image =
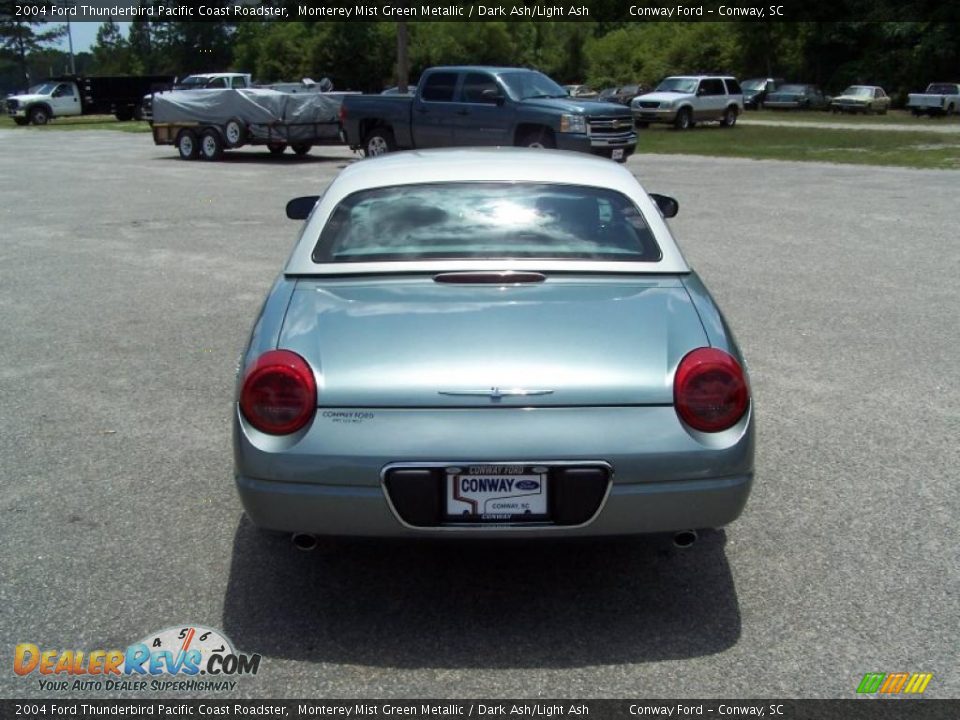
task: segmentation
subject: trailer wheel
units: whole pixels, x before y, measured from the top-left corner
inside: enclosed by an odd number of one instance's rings
[[[222,158],[224,150],[224,143],[218,131],[211,128],[204,131],[200,140],[200,152],[203,159],[212,161],[216,161]]]
[[[290,145],[295,154],[302,156],[306,155],[311,151],[312,145],[308,143],[298,143]]]
[[[176,143],[181,159],[186,160],[195,160],[199,155],[199,142],[196,134],[193,130],[185,129],[178,134]]]
[[[134,117],[134,111],[127,109],[122,110],[118,110],[115,114],[116,119],[121,122],[126,122],[132,120]]]
[[[29,119],[27,118],[16,117],[15,116],[14,121],[18,126],[25,126],[29,123]]]
[[[268,149],[271,154],[278,155],[283,154],[287,146],[283,143],[268,143],[267,146]]]
[[[246,141],[246,130],[245,126],[241,120],[234,118],[227,121],[224,127],[224,134],[227,147],[234,148],[241,146]]]
[[[50,118],[50,115],[46,108],[39,106],[31,109],[29,113],[29,119],[32,124],[37,125],[46,125]]]

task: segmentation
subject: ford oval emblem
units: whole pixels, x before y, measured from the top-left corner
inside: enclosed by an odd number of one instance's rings
[[[517,489],[526,491],[539,489],[540,485],[539,482],[532,480],[522,480],[516,483]]]

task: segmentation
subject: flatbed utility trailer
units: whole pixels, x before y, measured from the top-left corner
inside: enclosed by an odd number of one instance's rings
[[[339,115],[342,96],[336,93],[286,93],[263,89],[225,89],[182,92],[176,91],[155,95],[153,108],[154,118],[152,129],[155,145],[175,145],[183,160],[198,159],[219,160],[225,151],[250,145],[265,145],[273,154],[282,154],[289,145],[297,155],[305,155],[315,145],[342,144]]]

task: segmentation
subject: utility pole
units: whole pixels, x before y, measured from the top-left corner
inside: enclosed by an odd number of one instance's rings
[[[408,30],[406,21],[399,21],[397,24],[397,78],[398,92],[405,95],[408,91],[409,75],[408,44]]]
[[[69,46],[70,67],[70,71],[72,75],[76,75],[75,59],[72,38],[71,24],[69,18],[67,21],[67,30]]]

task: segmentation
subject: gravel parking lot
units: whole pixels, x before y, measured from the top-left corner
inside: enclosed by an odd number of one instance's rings
[[[46,696],[34,676],[18,678],[9,669],[15,643],[30,642],[45,648],[120,649],[156,630],[187,622],[221,628],[240,650],[264,655],[259,676],[243,679],[231,697],[851,697],[864,672],[933,672],[927,697],[958,697],[960,457],[960,257],[956,204],[960,173],[638,154],[628,164],[649,189],[677,196],[681,214],[671,223],[685,251],[723,306],[750,364],[758,415],[757,482],[743,518],[684,552],[657,538],[626,542],[519,544],[348,543],[301,554],[282,538],[261,535],[244,520],[233,486],[229,420],[236,362],[260,303],[291,247],[298,226],[283,216],[286,199],[319,191],[354,156],[343,148],[317,149],[305,159],[241,150],[219,163],[181,162],[171,148],[153,146],[148,136],[104,132],[0,132],[0,310],[0,457],[3,561],[0,566],[1,697]]]

